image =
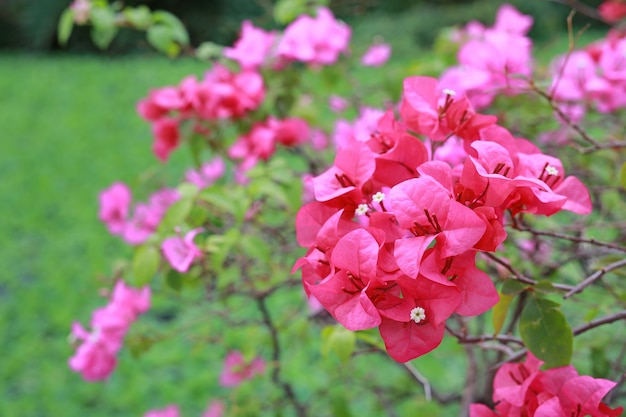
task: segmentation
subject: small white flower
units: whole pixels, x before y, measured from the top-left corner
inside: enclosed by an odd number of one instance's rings
[[[358,215],[364,215],[368,212],[369,208],[367,204],[359,204],[355,212]]]
[[[558,175],[558,169],[552,166],[547,166],[545,169],[548,175],[555,176],[553,175]]]
[[[411,310],[410,315],[410,319],[414,321],[415,323],[419,323],[424,320],[426,319],[425,310],[420,307],[416,307]]]
[[[444,94],[449,96],[452,97],[456,96],[456,92],[454,90],[450,89],[443,89],[442,91]]]
[[[372,201],[377,203],[381,203],[385,198],[385,194],[379,191],[372,196]]]

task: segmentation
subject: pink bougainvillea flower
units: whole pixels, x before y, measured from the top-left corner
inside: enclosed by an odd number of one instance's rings
[[[268,121],[270,128],[273,129],[275,137],[275,141],[280,144],[287,147],[295,146],[306,142],[310,135],[310,128],[308,123],[304,119],[291,117],[282,120],[271,118]]]
[[[86,23],[89,19],[90,12],[91,8],[91,2],[88,0],[74,0],[69,6],[73,13],[73,17],[74,21],[77,25],[81,25]]]
[[[348,108],[349,104],[348,100],[342,97],[335,95],[331,95],[329,98],[329,106],[332,111],[338,113],[345,111]]]
[[[117,235],[122,235],[126,223],[132,198],[130,189],[124,183],[117,182],[101,192],[99,195],[100,206],[99,213],[99,219],[106,224],[110,233]]]
[[[238,351],[231,351],[226,356],[223,369],[220,375],[219,382],[223,387],[235,387],[257,375],[262,375],[265,371],[265,361],[260,357],[255,357],[252,361],[248,362],[245,359],[244,355]]]
[[[391,45],[384,43],[376,43],[371,46],[361,58],[361,64],[365,66],[382,66],[387,62],[391,55]]]
[[[240,37],[232,48],[224,48],[223,55],[238,62],[243,69],[255,69],[262,65],[269,55],[277,34],[271,32],[267,32],[254,26],[250,21],[246,20],[242,24]]]
[[[419,272],[420,264],[424,253],[431,243],[436,239],[441,250],[442,256],[447,257],[461,254],[472,248],[482,237],[486,229],[484,222],[474,211],[452,199],[448,192],[438,183],[427,176],[402,182],[391,189],[389,195],[389,203],[400,227],[407,230],[412,234],[409,238],[396,241],[394,253],[398,265],[403,272],[411,277],[416,277]]]
[[[626,3],[620,0],[606,0],[598,6],[598,11],[600,15],[606,22],[611,23],[615,23],[626,17]]]
[[[325,65],[330,65],[336,62],[340,53],[347,51],[351,32],[349,26],[335,19],[331,11],[325,7],[320,7],[315,18],[305,15],[300,16],[286,28],[277,48],[277,53],[282,60],[289,61],[300,61],[314,66]]]
[[[198,228],[187,232],[184,238],[177,236],[168,238],[164,240],[161,246],[164,255],[172,267],[176,270],[184,273],[188,271],[192,263],[203,255],[202,251],[199,249],[193,241],[196,235],[205,229]]]
[[[172,404],[163,409],[155,410],[151,410],[145,413],[143,417],[180,417],[180,411],[177,405]]]
[[[117,363],[116,355],[122,346],[124,338],[131,324],[136,320],[138,315],[146,311],[150,304],[150,291],[148,287],[140,289],[133,289],[126,286],[122,281],[117,281],[109,304],[93,311],[91,322],[92,333],[87,332],[79,323],[73,323],[71,337],[76,342],[81,342],[76,351],[69,361],[69,365],[72,370],[81,374],[86,381],[95,381],[105,379],[111,374]]]
[[[171,152],[178,147],[180,141],[179,122],[178,120],[169,118],[161,118],[153,124],[152,130],[155,140],[153,144],[153,153],[163,162],[167,161]]]
[[[213,400],[208,404],[207,408],[200,417],[221,417],[224,415],[226,406],[220,401],[218,400]]]
[[[188,170],[185,176],[186,180],[198,186],[198,188],[203,189],[212,185],[215,181],[223,176],[225,171],[225,165],[224,161],[221,157],[217,156],[210,161],[202,165],[199,170]]]

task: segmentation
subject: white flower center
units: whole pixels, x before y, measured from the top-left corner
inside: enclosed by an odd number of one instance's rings
[[[558,175],[558,169],[552,166],[547,166],[545,169],[548,175],[555,176],[553,175]]]
[[[358,215],[364,215],[368,212],[369,208],[368,205],[363,203],[364,204],[359,204],[355,212]]]
[[[410,315],[410,319],[414,321],[415,323],[419,323],[424,320],[426,319],[425,310],[420,307],[416,307],[411,310]]]
[[[372,201],[378,203],[382,202],[385,198],[385,194],[381,192],[376,192],[372,197]]]
[[[446,95],[453,97],[456,96],[456,92],[454,90],[450,89],[443,89],[442,92]]]

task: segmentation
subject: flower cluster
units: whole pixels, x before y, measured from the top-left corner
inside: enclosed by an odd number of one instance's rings
[[[626,15],[626,3],[622,0],[606,0],[600,4],[598,8],[598,12],[605,21],[609,23],[615,23],[623,19]]]
[[[377,131],[364,140],[353,138],[339,149],[332,167],[312,180],[314,200],[302,207],[296,218],[297,241],[309,251],[294,266],[301,269],[305,292],[317,299],[337,321],[351,331],[378,327],[390,356],[399,361],[408,361],[434,349],[443,337],[446,319],[453,314],[476,315],[487,310],[499,300],[493,282],[475,266],[476,251],[493,251],[505,240],[504,216],[507,211],[513,216],[521,212],[551,215],[563,209],[586,215],[591,211],[589,193],[576,177],[566,177],[560,160],[543,153],[527,140],[513,137],[507,130],[495,124],[495,117],[476,114],[466,98],[456,99],[453,91],[439,88],[436,78],[410,77],[404,81],[404,97],[400,107],[401,120],[397,121],[390,110],[378,121]],[[435,150],[450,138],[456,138],[456,149],[438,160]],[[424,137],[425,143],[417,139],[416,135]],[[451,160],[463,160],[452,166]]]
[[[526,36],[532,25],[533,21],[531,16],[522,14],[509,4],[504,4],[498,10],[494,26],[488,28],[477,22],[471,22],[460,32],[456,34],[458,41],[462,44],[457,56],[460,66],[448,68],[440,78],[441,83],[455,90],[458,94],[467,96],[475,108],[480,109],[489,106],[498,94],[517,94],[525,85],[523,78],[531,76],[531,55],[532,41]]]
[[[525,363],[503,365],[495,374],[493,399],[497,413],[482,404],[471,404],[470,409],[470,417],[498,417],[517,416],[540,417],[580,417],[584,416],[599,417],[616,417],[622,415],[623,407],[612,409],[600,401],[616,384],[609,380],[587,376],[580,376],[573,366],[568,366],[549,369],[544,371],[540,369],[542,362],[529,353]]]
[[[245,381],[250,379],[257,375],[262,375],[265,371],[265,362],[262,357],[257,356],[249,362],[247,362],[243,354],[238,351],[233,351],[228,353],[224,361],[224,367],[220,375],[219,381],[221,386],[226,387],[234,387],[238,386]]]
[[[80,323],[72,323],[72,340],[82,342],[73,356],[69,360],[69,366],[73,371],[81,373],[84,379],[88,381],[95,381],[105,379],[110,375],[116,365],[118,352],[122,346],[124,338],[130,326],[137,318],[141,314],[147,311],[150,306],[150,291],[149,287],[138,289],[127,287],[123,281],[118,281],[114,288],[109,304],[94,311],[91,320],[91,333],[84,329]]]
[[[261,103],[265,95],[265,88],[262,76],[256,70],[244,70],[238,73],[232,72],[223,65],[215,65],[212,70],[206,73],[204,78],[200,81],[193,76],[185,77],[178,87],[170,86],[152,90],[147,97],[141,100],[137,106],[137,111],[144,119],[153,123],[152,129],[155,140],[153,144],[153,151],[160,160],[166,161],[173,150],[177,148],[180,142],[180,122],[184,120],[191,120],[194,124],[194,130],[203,133],[208,133],[207,123],[225,119],[237,119],[256,109]]]
[[[155,410],[151,410],[145,413],[143,417],[180,417],[180,408],[176,405],[172,404],[163,409]],[[219,417],[223,416],[225,411],[225,407],[223,403],[219,401],[211,401],[201,416],[202,417]]]
[[[151,195],[147,203],[139,203],[135,205],[132,217],[129,215],[132,198],[131,191],[125,184],[117,182],[101,192],[99,196],[100,205],[99,214],[100,220],[105,223],[110,233],[121,237],[128,243],[132,245],[140,245],[154,233],[170,205],[178,200],[179,196],[177,190],[163,189]]]
[[[623,33],[616,31],[611,31],[605,39],[592,44],[581,50],[572,51],[569,55],[558,57],[552,65],[553,71],[553,82],[550,90],[555,100],[560,102],[567,106],[574,106],[567,113],[574,113],[576,119],[580,119],[584,113],[586,105],[593,105],[599,112],[607,113],[626,106],[626,62],[623,58],[626,54],[626,38]]]

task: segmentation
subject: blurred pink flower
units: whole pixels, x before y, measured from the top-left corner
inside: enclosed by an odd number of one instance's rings
[[[203,165],[198,171],[192,170],[188,170],[186,173],[186,180],[196,185],[201,189],[209,187],[218,179],[223,176],[225,169],[225,164],[222,158],[218,156]]]
[[[372,45],[361,58],[362,65],[367,66],[381,66],[387,62],[391,55],[391,45],[384,43],[378,43]]]
[[[145,413],[143,417],[180,417],[180,412],[178,406],[172,404],[163,409],[157,410],[151,410]]]
[[[337,95],[331,95],[329,98],[329,106],[332,111],[337,113],[345,111],[348,108],[349,104],[348,100],[344,98]]]
[[[99,212],[99,219],[105,223],[110,233],[117,235],[122,235],[128,215],[129,208],[132,197],[130,189],[124,183],[116,182],[108,188],[102,191],[99,196],[100,207]]]
[[[188,231],[184,238],[177,236],[165,239],[162,244],[161,248],[165,257],[173,268],[178,271],[183,273],[187,272],[194,261],[202,256],[202,252],[193,241],[194,237],[204,229],[201,228]]]
[[[204,412],[201,417],[220,417],[224,414],[225,410],[225,406],[224,405],[221,401],[217,400],[214,400],[209,403],[208,407]]]
[[[224,387],[235,387],[257,375],[265,373],[265,361],[260,357],[255,357],[250,363],[246,363],[245,359],[242,353],[238,351],[230,351],[227,355],[224,361],[224,366],[218,382]]]
[[[251,22],[246,20],[242,25],[240,38],[238,39],[233,48],[225,48],[223,55],[238,62],[243,69],[255,69],[262,65],[265,59],[270,55],[270,51],[276,37],[275,33],[271,32],[267,32],[254,26]]]

